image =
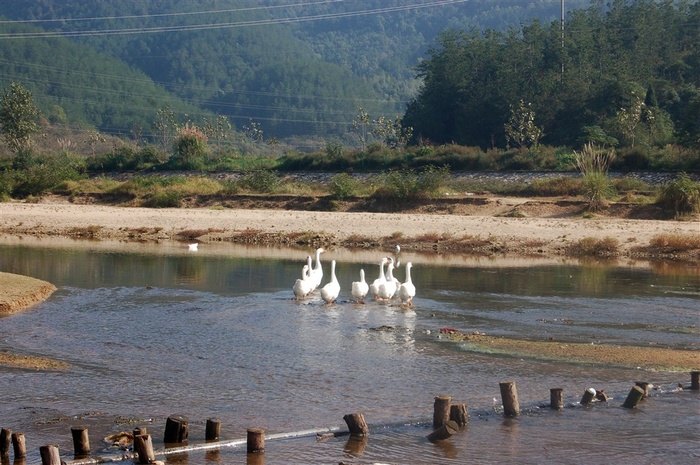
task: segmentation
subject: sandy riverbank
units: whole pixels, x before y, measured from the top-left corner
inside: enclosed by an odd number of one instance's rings
[[[9,273],[0,272],[0,316],[5,316],[25,309],[48,298],[57,288],[52,284],[35,278]]]
[[[289,243],[299,240],[318,240],[326,244],[343,246],[350,242],[372,246],[389,241],[411,248],[437,248],[449,242],[467,244],[477,252],[530,256],[534,254],[545,256],[565,255],[569,247],[584,238],[613,238],[618,242],[617,255],[622,256],[637,256],[649,254],[643,250],[655,236],[664,235],[700,236],[700,221],[633,219],[605,216],[585,218],[578,214],[579,206],[539,202],[528,202],[521,199],[497,199],[492,201],[462,206],[459,214],[393,213],[307,211],[280,209],[194,208],[156,209],[63,203],[0,203],[0,232],[20,235],[86,237],[101,239],[138,240],[196,240],[203,242],[220,240]],[[515,209],[522,213],[516,217],[501,215]]]

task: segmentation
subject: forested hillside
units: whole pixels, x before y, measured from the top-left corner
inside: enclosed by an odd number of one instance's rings
[[[700,147],[700,4],[696,2],[658,2],[643,0],[632,2],[616,1],[606,9],[599,4],[570,13],[563,33],[559,24],[534,21],[517,30],[481,32],[445,31],[418,68],[424,83],[417,98],[409,105],[403,124],[413,126],[417,139],[487,148],[543,143],[555,146],[576,146],[588,141],[608,146],[661,147],[672,142],[691,147]],[[505,129],[506,124],[515,125],[511,134]]]
[[[93,48],[60,38],[30,40],[0,41],[0,88],[7,89],[11,81],[19,82],[31,89],[35,100],[45,117],[53,124],[67,124],[89,128],[98,128],[106,133],[127,135],[136,131],[149,131],[158,109],[169,107],[173,112],[201,116],[202,110],[186,103],[157,85],[141,71],[130,67],[119,59],[98,52]],[[2,33],[19,34],[38,32],[36,28],[24,25],[0,25]]]
[[[228,116],[238,128],[252,120],[259,121],[267,136],[314,135],[326,138],[347,131],[360,106],[372,115],[392,117],[402,114],[419,85],[414,68],[440,31],[448,27],[508,29],[536,16],[548,21],[560,18],[560,0],[529,2],[507,0],[472,2],[457,0],[397,0],[323,1],[267,0],[259,1],[181,0],[176,2],[95,0],[88,2],[73,0],[3,0],[0,4],[0,15],[10,19],[0,23],[0,56],[6,57],[0,75],[0,85],[6,87],[11,80],[25,82],[46,110],[48,106],[58,105],[65,111],[67,122],[87,121],[104,130],[125,131],[138,125],[148,131],[158,107],[179,105],[162,93],[138,90],[131,76],[121,80],[95,79],[95,75],[121,76],[128,68],[112,59],[117,58],[154,81],[153,89],[163,89],[196,107]],[[57,56],[53,51],[69,40],[94,49],[96,53],[80,47]],[[136,99],[140,104],[127,104],[123,110],[106,102],[119,96],[123,103]],[[568,9],[588,4],[580,0],[568,0]],[[103,90],[102,98],[89,95],[93,86]],[[32,33],[18,28],[30,25],[44,30]],[[76,85],[87,93],[72,91],[68,85]],[[32,49],[19,58],[17,49]],[[49,66],[40,71],[32,65]],[[178,117],[184,118],[184,111],[177,110]],[[90,81],[92,85],[82,85],[81,80]]]

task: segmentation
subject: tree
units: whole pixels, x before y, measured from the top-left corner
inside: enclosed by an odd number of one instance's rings
[[[175,132],[178,130],[178,125],[175,119],[175,114],[171,109],[169,105],[166,106],[156,111],[156,120],[153,124],[154,129],[158,138],[159,138],[164,152],[167,153],[170,149]]]
[[[352,122],[353,129],[356,133],[361,145],[361,150],[364,151],[366,150],[368,134],[368,128],[370,124],[370,118],[368,113],[361,106],[358,110],[358,114]]]
[[[31,147],[31,136],[38,131],[37,119],[39,112],[33,101],[31,92],[25,89],[21,84],[12,82],[9,91],[5,91],[0,107],[0,129],[10,149],[17,153],[28,152]]]
[[[516,106],[510,105],[511,115],[508,122],[504,126],[507,144],[513,142],[519,147],[521,151],[531,146],[536,146],[543,135],[542,129],[536,126],[534,121],[535,113],[531,106],[531,103],[526,103],[521,99]]]
[[[393,149],[402,148],[406,146],[413,136],[413,129],[409,126],[403,126],[401,117],[397,116],[394,121],[388,119],[383,116],[373,122],[376,126],[372,133],[381,139],[386,146]]]

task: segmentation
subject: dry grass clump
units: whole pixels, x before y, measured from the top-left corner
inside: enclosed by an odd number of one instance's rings
[[[569,255],[586,256],[608,256],[617,255],[619,252],[619,242],[616,238],[608,237],[601,238],[587,237],[581,239],[577,242],[569,246],[566,250]]]
[[[285,233],[284,237],[288,243],[301,244],[315,244],[318,240],[318,234],[314,232],[310,231],[304,231],[302,232],[291,232]]]
[[[415,238],[416,241],[425,242],[438,242],[450,240],[453,236],[452,234],[448,233],[427,232],[417,236]]]
[[[196,239],[202,236],[213,233],[222,233],[226,230],[221,229],[211,228],[205,229],[189,229],[178,232],[176,236],[183,239]]]
[[[103,227],[98,225],[91,225],[84,227],[74,227],[69,230],[67,234],[74,237],[80,237],[93,238],[98,236]]]
[[[653,237],[650,241],[649,245],[662,253],[680,253],[700,249],[700,234],[696,235],[668,234],[660,234]]]
[[[373,238],[359,234],[351,234],[344,242],[348,244],[358,245],[361,244],[367,245],[372,244],[376,244],[377,240]]]

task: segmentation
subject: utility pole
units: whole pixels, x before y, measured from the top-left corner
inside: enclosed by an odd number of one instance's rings
[[[565,0],[561,0],[561,45],[562,49],[561,51],[562,55],[561,68],[561,79],[563,83],[564,76],[564,60],[563,62],[564,54],[564,40],[565,18]]]

